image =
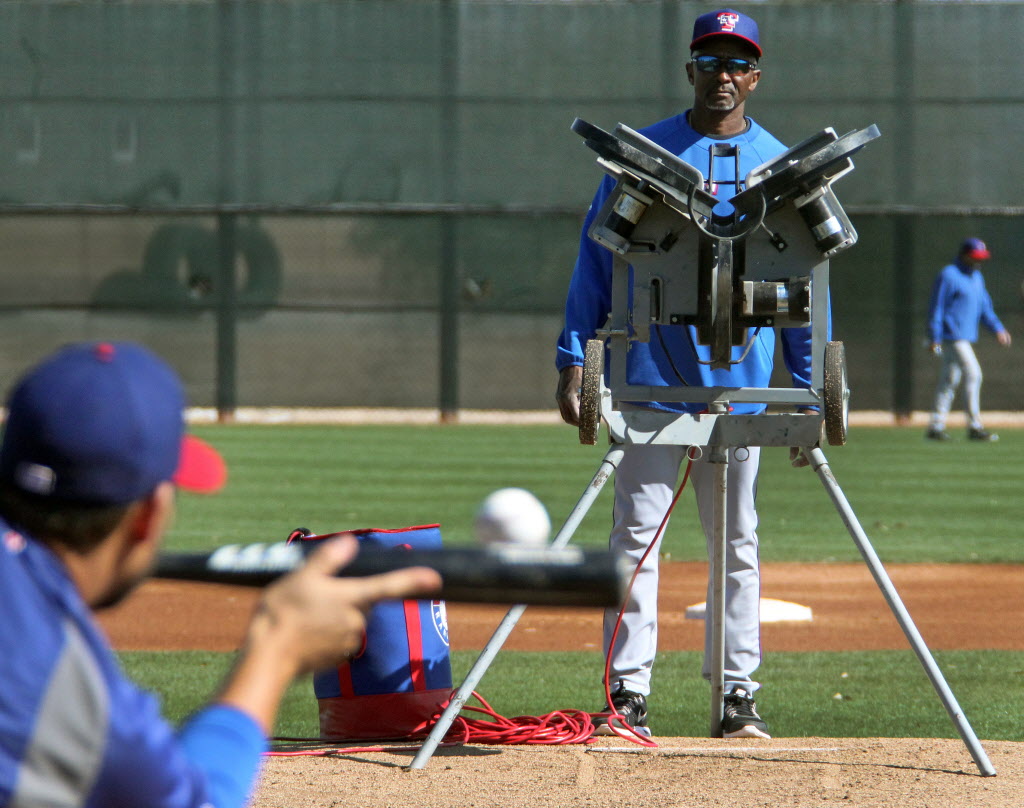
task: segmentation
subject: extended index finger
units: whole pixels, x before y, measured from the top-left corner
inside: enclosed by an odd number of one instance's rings
[[[378,575],[347,579],[347,583],[354,587],[356,597],[366,608],[381,600],[394,600],[417,599],[438,593],[442,585],[442,578],[436,570],[426,567],[409,567]]]
[[[345,579],[353,588],[354,599],[362,606],[369,606],[380,600],[416,598],[438,592],[442,583],[441,577],[435,570],[424,567],[410,567],[372,576],[349,578]],[[309,557],[305,565],[308,571],[326,575],[335,575],[354,559],[359,551],[358,541],[353,534],[345,534],[325,542]]]

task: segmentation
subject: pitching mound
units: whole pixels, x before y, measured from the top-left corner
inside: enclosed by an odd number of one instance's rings
[[[617,738],[603,738],[593,745],[552,747],[468,746],[439,749],[423,770],[406,770],[416,748],[395,747],[383,752],[333,752],[331,757],[269,758],[254,804],[266,808],[358,805],[362,808],[455,808],[478,807],[523,808],[585,806],[589,808],[689,808],[699,806],[729,806],[790,808],[847,806],[889,808],[943,808],[950,806],[997,808],[1019,805],[1024,785],[1024,760],[1019,743],[991,742],[984,744],[998,775],[983,778],[960,740],[799,738],[766,741],[660,738],[658,749],[643,748]]]

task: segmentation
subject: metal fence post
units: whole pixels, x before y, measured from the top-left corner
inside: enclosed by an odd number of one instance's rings
[[[218,213],[217,218],[217,232],[218,258],[216,291],[216,407],[219,421],[223,422],[233,420],[237,402],[237,324],[238,314],[236,286],[237,216],[232,213]]]
[[[919,325],[913,318],[916,216],[893,216],[892,272],[892,409],[897,423],[909,423],[913,407],[914,392],[913,375],[910,371],[914,361],[915,334],[919,333]],[[906,0],[897,0],[893,30],[895,56],[902,67],[894,76],[895,93],[900,113],[894,120],[895,154],[910,155],[915,153],[915,95],[916,91],[914,34],[916,14],[914,6]],[[909,201],[916,202],[916,171],[907,160],[897,160],[894,169],[894,184]]]
[[[457,236],[458,220],[454,212],[444,212],[441,221],[439,292],[440,317],[439,348],[440,352],[439,405],[441,422],[457,421],[459,405],[460,276],[458,262]],[[441,56],[440,151],[439,162],[442,203],[453,204],[458,197],[459,137],[458,104],[459,21],[459,5],[449,0],[442,3]]]

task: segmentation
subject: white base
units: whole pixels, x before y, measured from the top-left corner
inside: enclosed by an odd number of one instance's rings
[[[775,599],[761,598],[760,603],[760,619],[761,623],[796,621],[812,621],[812,611],[810,607],[790,602]],[[685,615],[687,619],[704,620],[706,611],[706,603],[701,602],[687,607]]]

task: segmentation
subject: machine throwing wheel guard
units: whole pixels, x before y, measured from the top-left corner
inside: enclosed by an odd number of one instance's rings
[[[593,339],[586,342],[582,384],[580,396],[579,435],[580,443],[586,445],[596,445],[600,426],[601,410],[601,384],[605,350],[603,340]]]
[[[844,445],[846,441],[849,411],[849,389],[847,385],[847,376],[844,344],[840,341],[830,341],[825,345],[824,360],[824,382],[823,389],[825,430],[827,440],[830,445]]]

